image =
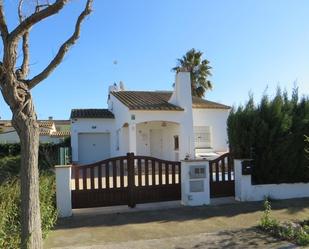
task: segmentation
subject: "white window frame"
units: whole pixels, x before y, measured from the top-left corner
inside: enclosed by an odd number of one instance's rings
[[[193,127],[194,131],[194,144],[195,148],[212,148],[212,131],[211,126],[195,126]]]

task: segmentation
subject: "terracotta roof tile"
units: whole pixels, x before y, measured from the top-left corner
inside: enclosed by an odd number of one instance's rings
[[[71,135],[71,132],[69,131],[55,131],[57,132],[52,132],[51,135],[51,137],[66,137]]]
[[[231,109],[231,107],[223,104],[207,100],[197,97],[193,96],[192,99],[192,104],[193,108],[210,109]]]
[[[180,107],[172,104],[168,102],[173,92],[167,91],[120,91],[118,92],[110,92],[114,96],[131,110],[170,110],[181,111],[184,110]],[[222,104],[210,101],[197,97],[192,97],[192,108],[219,109],[230,109],[230,107]]]
[[[71,112],[71,119],[76,118],[101,118],[114,119],[114,114],[107,109],[73,109]]]
[[[39,125],[39,127],[43,127],[50,128],[53,126],[54,122],[52,121],[38,121]]]
[[[180,107],[167,102],[171,96],[171,92],[161,92],[139,91],[120,91],[118,92],[112,92],[113,95],[131,110],[153,110],[182,111],[184,110]]]

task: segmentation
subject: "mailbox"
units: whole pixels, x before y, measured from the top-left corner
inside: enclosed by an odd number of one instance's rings
[[[190,174],[190,179],[204,178],[206,177],[206,173],[205,166],[195,165],[191,165],[190,167],[189,176]]]
[[[189,184],[190,193],[195,192],[204,192],[204,181],[202,180],[193,180],[195,181],[190,181]]]
[[[251,158],[250,160],[246,160],[242,161],[242,175],[251,175],[252,173],[253,164],[253,160]]]

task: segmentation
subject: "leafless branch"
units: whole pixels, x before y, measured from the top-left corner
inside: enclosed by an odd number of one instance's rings
[[[8,34],[8,30],[4,14],[3,3],[3,2],[4,1],[0,0],[0,30],[3,42],[6,43],[6,41]]]
[[[85,7],[83,11],[79,16],[75,25],[75,30],[71,37],[63,43],[61,47],[59,49],[56,55],[44,70],[40,73],[28,81],[27,81],[29,88],[30,89],[37,85],[39,83],[43,80],[47,78],[50,74],[62,61],[66,53],[70,48],[78,39],[80,35],[80,33],[81,25],[86,16],[90,15],[92,8],[91,10],[93,0],[87,0],[86,6]]]
[[[10,35],[10,39],[12,43],[17,42],[15,41],[19,39],[19,37],[24,35],[31,27],[42,20],[59,12],[64,6],[68,1],[69,0],[57,0],[56,2],[41,10],[37,11],[28,17],[23,20],[11,33]]]
[[[28,74],[29,70],[29,30],[27,30],[23,35],[22,43],[23,59],[21,67],[18,71],[19,77],[24,79]],[[22,11],[22,7],[24,0],[20,0],[19,3],[18,7],[18,11],[19,19],[20,23],[22,23],[24,19]]]

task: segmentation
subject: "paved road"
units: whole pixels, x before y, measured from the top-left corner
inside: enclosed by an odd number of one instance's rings
[[[82,216],[78,216],[60,220],[57,228],[53,231],[45,242],[45,248],[80,248],[95,249],[99,248],[106,249],[128,249],[132,248],[137,249],[146,249],[150,248],[163,249],[180,249],[227,248],[294,248],[294,246],[285,242],[279,242],[271,238],[257,232],[252,228],[257,225],[258,220],[261,216],[262,202],[256,202],[254,203],[244,203],[228,204],[217,206],[193,207],[183,207],[174,209],[145,211],[139,212],[129,213]],[[272,203],[273,211],[273,216],[283,221],[287,220],[304,219],[309,217],[309,198],[305,199],[297,199],[286,201],[275,201]]]

